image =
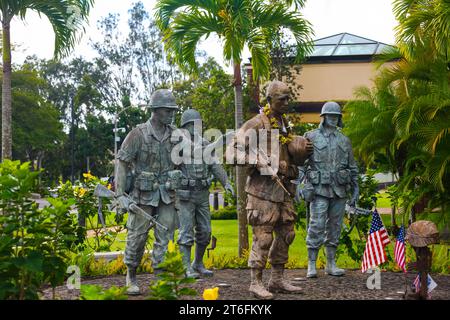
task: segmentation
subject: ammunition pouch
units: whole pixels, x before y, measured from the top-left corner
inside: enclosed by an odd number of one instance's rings
[[[302,190],[302,193],[303,197],[306,202],[312,202],[314,199],[315,195],[315,191],[313,186],[311,183],[307,183]]]
[[[178,189],[181,187],[182,173],[180,170],[172,170],[167,172],[167,181],[165,184],[167,190],[171,190],[173,191]]]
[[[322,184],[323,185],[327,185],[331,184],[332,176],[332,172],[328,171],[322,171],[316,170],[318,171],[308,171],[307,174],[308,182],[314,185]]]
[[[346,170],[341,170],[337,172],[337,182],[341,185],[346,185],[350,184],[350,171],[345,169]]]
[[[314,185],[315,185],[319,184],[321,179],[320,178],[320,171],[309,171],[308,170],[307,175],[308,182]]]
[[[209,179],[190,179],[182,178],[181,181],[181,188],[187,190],[191,189],[192,190],[196,190],[207,189],[211,185],[212,179],[208,178]]]
[[[157,177],[155,173],[151,172],[148,172],[142,171],[136,179],[135,184],[135,188],[141,191],[153,191],[159,188],[159,185]]]

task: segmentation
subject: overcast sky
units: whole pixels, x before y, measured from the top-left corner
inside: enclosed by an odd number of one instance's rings
[[[392,13],[392,0],[307,0],[305,9],[301,12],[313,24],[316,39],[339,33],[346,32],[389,44],[393,44],[395,39],[393,29],[396,25],[396,21]],[[16,18],[12,24],[11,32],[13,44],[19,45],[21,52],[16,52],[12,62],[19,63],[28,55],[36,54],[39,58],[52,58],[54,47],[54,37],[52,29],[46,17],[40,17],[31,11],[27,15],[25,23]],[[88,58],[95,56],[89,45],[89,38],[99,40],[99,34],[96,30],[97,21],[109,13],[119,13],[122,18],[123,27],[126,29],[127,11],[136,0],[96,0],[90,15],[89,24],[87,31],[82,40],[75,48],[74,55],[82,55]],[[202,43],[201,48],[223,64],[221,46],[216,37],[211,37]],[[156,0],[142,0],[148,10],[152,10]],[[243,57],[247,59],[250,55],[246,52]],[[231,73],[231,68],[226,69]]]

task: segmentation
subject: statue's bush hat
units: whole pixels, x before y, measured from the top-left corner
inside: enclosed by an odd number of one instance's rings
[[[439,232],[436,226],[433,222],[425,220],[421,220],[413,223],[409,226],[405,240],[409,242],[412,246],[417,247],[424,247],[428,245],[433,244],[439,243]]]

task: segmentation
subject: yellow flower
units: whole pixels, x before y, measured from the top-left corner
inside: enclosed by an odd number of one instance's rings
[[[107,184],[107,187],[110,191],[112,187],[112,185],[111,184]]]
[[[168,252],[171,253],[175,251],[175,245],[173,241],[171,240],[169,240],[168,247]]]
[[[221,18],[226,19],[227,15],[226,11],[222,9],[222,10],[219,11],[218,14]]]
[[[217,300],[219,296],[219,288],[217,287],[210,289],[205,289],[203,293],[203,299],[206,300]]]
[[[271,112],[269,104],[266,104],[266,105],[263,109],[264,114],[268,116],[269,116]]]
[[[78,195],[80,198],[84,196],[87,190],[83,188],[80,188],[78,194]]]
[[[83,173],[83,177],[87,180],[90,180],[95,178],[95,176],[93,176],[90,172],[89,170],[87,173]]]

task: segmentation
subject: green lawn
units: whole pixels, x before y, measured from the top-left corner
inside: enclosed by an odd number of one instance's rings
[[[210,254],[209,258],[205,257],[205,264],[209,267],[213,265],[216,267],[225,266],[230,266],[230,261],[233,261],[231,266],[246,266],[246,259],[238,259],[238,225],[237,220],[212,220],[212,233],[217,239],[217,246]],[[306,268],[307,264],[306,233],[304,229],[297,230],[295,239],[289,250],[289,262],[288,267],[297,267]],[[433,261],[434,271],[448,273],[448,246],[444,245],[435,245],[433,248],[434,254]],[[338,265],[345,268],[360,268],[360,262],[355,262],[343,253],[338,258]],[[125,246],[126,233],[121,233],[111,248],[112,251],[124,250]],[[326,261],[323,248],[319,254],[318,265],[321,269],[324,267]],[[415,256],[411,247],[408,245],[407,254],[407,259],[414,260]],[[390,215],[382,215],[382,219],[386,227],[390,225]],[[393,259],[393,253],[394,241],[387,248],[388,255]],[[249,236],[250,248],[252,243],[252,234],[250,226],[249,228]],[[352,233],[352,239],[359,239],[355,229]],[[150,232],[150,236],[153,240],[153,232]],[[396,265],[392,261],[390,267]],[[177,239],[178,230],[174,238]],[[153,241],[149,241],[149,246],[152,242]],[[392,241],[396,240],[391,237]]]
[[[377,195],[377,208],[389,208],[391,207],[391,203],[388,195],[385,190],[380,190],[378,194]]]

